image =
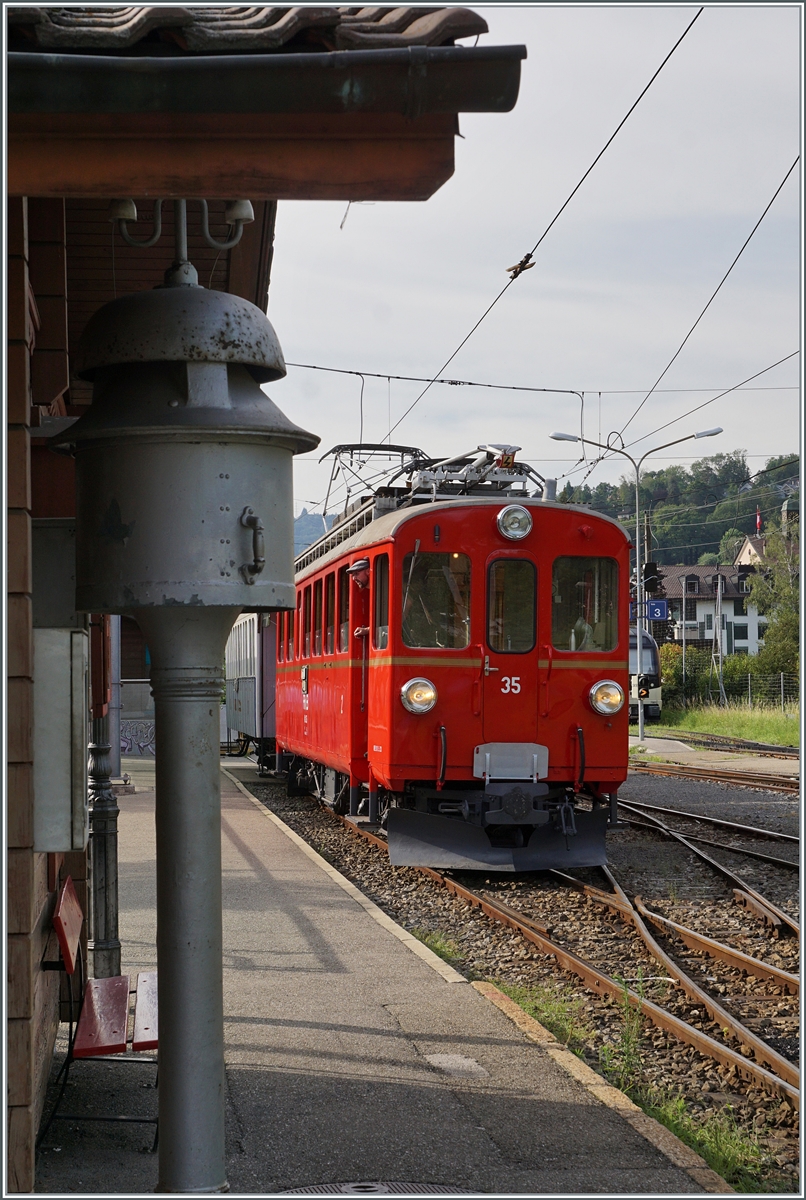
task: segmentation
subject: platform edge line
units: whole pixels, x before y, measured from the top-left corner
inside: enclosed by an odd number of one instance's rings
[[[707,1193],[735,1194],[735,1190],[696,1153],[667,1128],[643,1111],[624,1092],[610,1084],[586,1063],[563,1045],[539,1022],[528,1014],[513,1000],[489,981],[473,981],[472,987],[497,1007],[532,1041],[542,1046],[554,1062],[579,1082],[596,1100],[619,1113],[640,1135],[657,1149],[674,1165],[683,1170]]]
[[[314,862],[380,925],[394,936],[444,979],[448,983],[468,984],[468,980],[396,922],[320,855],[247,789],[242,782],[232,775],[222,764],[221,771],[238,789],[247,798]]]

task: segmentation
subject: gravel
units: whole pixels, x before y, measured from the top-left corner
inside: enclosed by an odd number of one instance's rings
[[[626,801],[642,802],[716,817],[798,836],[800,832],[799,799],[796,793],[770,792],[739,787],[726,783],[656,777],[632,773],[619,790],[619,796]]]
[[[455,967],[469,977],[551,989],[578,1007],[578,1019],[585,1028],[582,1056],[596,1069],[623,1044],[624,1021],[620,1003],[595,995],[519,934],[496,923],[417,870],[391,867],[385,853],[348,831],[332,813],[310,797],[287,797],[283,784],[252,783],[253,793],[405,929],[437,933],[456,945]],[[609,856],[615,873],[629,893],[639,890],[649,908],[792,972],[797,970],[797,948],[790,940],[775,942],[764,926],[733,904],[730,888],[686,850],[642,831],[624,830],[608,836]],[[645,993],[713,1036],[722,1037],[705,1012],[668,984],[633,929],[609,910],[543,875],[501,876],[472,873],[456,876],[476,891],[487,891],[549,928],[554,938],[612,975],[644,980]],[[698,1120],[729,1104],[739,1127],[756,1135],[767,1156],[765,1169],[774,1183],[797,1178],[799,1116],[785,1103],[644,1022],[634,1083],[685,1097],[687,1111]],[[693,977],[786,1057],[797,1058],[797,1002],[767,981],[750,979],[676,943],[666,943]],[[728,819],[790,831],[795,801],[789,797],[766,794],[714,784],[642,778],[622,788],[623,797],[688,810],[724,815],[728,798]],[[577,876],[606,887],[600,872],[576,871]]]

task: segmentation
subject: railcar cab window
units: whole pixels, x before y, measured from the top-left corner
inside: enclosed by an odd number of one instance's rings
[[[375,557],[374,570],[373,632],[373,645],[375,649],[383,650],[388,648],[389,636],[389,564],[388,555],[382,554]]]
[[[331,573],[326,577],[325,586],[325,653],[331,655],[334,651],[335,617],[335,575]]]
[[[610,651],[616,647],[618,638],[618,567],[615,560],[608,557],[558,557],[553,564],[552,593],[552,644],[556,649],[574,652],[595,652]]]
[[[345,567],[339,571],[338,582],[338,618],[339,640],[338,648],[340,652],[347,652],[349,648],[349,596],[350,578]]]
[[[303,656],[307,658],[311,656],[311,587],[309,586],[304,589],[303,608]]]
[[[487,636],[490,648],[497,653],[526,653],[534,648],[536,637],[536,571],[533,563],[525,559],[498,559],[489,566],[488,579]]]
[[[417,550],[404,556],[401,575],[402,607],[402,636],[404,645],[411,648],[466,648],[470,641],[470,599],[471,569],[469,556],[460,553],[424,552]]]
[[[317,580],[314,585],[313,602],[313,632],[314,654],[320,655],[322,652],[323,585],[321,580]]]

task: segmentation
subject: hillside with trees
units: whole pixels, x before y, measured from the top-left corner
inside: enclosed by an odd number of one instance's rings
[[[767,459],[764,468],[754,473],[747,466],[746,450],[709,456],[686,466],[674,464],[642,473],[640,484],[640,511],[649,514],[651,542],[646,555],[661,564],[731,563],[745,535],[755,534],[757,508],[761,513],[762,531],[766,534],[780,528],[781,505],[785,499],[799,495],[799,457],[794,454]],[[605,483],[573,487],[569,481],[558,495],[560,502],[584,504],[619,520],[632,533],[635,525],[635,479],[625,474],[616,485]]]

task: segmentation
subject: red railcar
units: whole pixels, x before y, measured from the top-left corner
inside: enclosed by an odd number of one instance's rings
[[[602,864],[605,860],[605,832],[628,761],[629,539],[618,522],[583,508],[546,501],[525,492],[525,473],[509,448],[486,447],[479,458],[454,459],[453,471],[419,471],[408,488],[386,488],[369,499],[298,559],[296,611],[280,614],[277,661],[277,763],[289,771],[290,785],[314,791],[342,812],[368,806],[370,820],[386,824],[393,864],[513,871]],[[479,482],[466,479],[475,461]]]

